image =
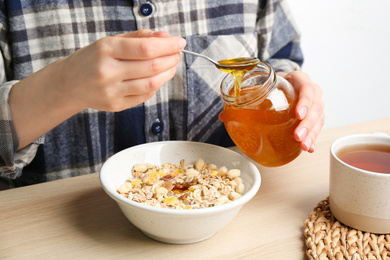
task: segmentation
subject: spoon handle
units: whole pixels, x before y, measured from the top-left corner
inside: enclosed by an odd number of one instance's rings
[[[215,65],[219,65],[220,64],[216,61],[204,55],[190,51],[186,50],[182,50],[183,53],[189,54],[204,58],[205,59],[206,59],[211,62]]]

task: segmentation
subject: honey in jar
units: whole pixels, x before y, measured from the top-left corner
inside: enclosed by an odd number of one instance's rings
[[[293,133],[299,122],[295,115],[295,109],[297,101],[297,93],[288,81],[283,78],[278,76],[272,68],[266,62],[260,62],[256,68],[246,73],[241,84],[241,90],[237,93],[235,89],[234,79],[232,75],[228,74],[223,80],[221,84],[221,91],[224,102],[223,113],[224,123],[228,133],[239,149],[245,154],[263,166],[272,167],[280,166],[289,163],[301,154],[300,144],[294,138]]]

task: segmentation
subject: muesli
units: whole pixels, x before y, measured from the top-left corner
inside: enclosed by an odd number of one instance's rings
[[[194,209],[211,207],[224,204],[239,198],[242,196],[245,187],[240,176],[241,173],[239,169],[228,169],[224,166],[219,168],[213,164],[206,164],[203,159],[199,159],[193,164],[187,164],[183,158],[179,163],[174,164],[170,163],[166,163],[162,165],[140,164],[134,165],[132,172],[132,176],[118,189],[118,193],[127,198],[133,201],[147,205],[164,208],[181,209]]]

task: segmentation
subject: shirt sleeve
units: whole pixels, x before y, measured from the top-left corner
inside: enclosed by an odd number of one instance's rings
[[[295,70],[299,70],[303,62],[303,56],[300,44],[300,32],[292,16],[286,0],[268,0],[264,1],[260,1],[260,6],[258,14],[257,29],[259,36],[259,59],[266,61],[277,71],[281,71],[290,72]]]
[[[7,39],[7,32],[0,18],[0,48],[1,52],[0,61],[0,176],[4,177],[15,178],[19,177],[22,173],[23,167],[30,163],[35,156],[39,144],[43,143],[44,139],[42,136],[26,147],[18,151],[17,150],[19,143],[12,120],[8,99],[10,90],[18,81],[16,80],[9,80],[12,76],[11,66],[12,60]]]
[[[38,146],[44,142],[44,137],[39,138],[26,147],[18,151],[17,150],[19,142],[14,128],[8,103],[8,99],[10,88],[18,81],[12,81],[4,83],[0,87],[0,160],[0,176],[4,177],[15,178],[19,177],[22,173],[22,169],[32,161],[37,151]]]

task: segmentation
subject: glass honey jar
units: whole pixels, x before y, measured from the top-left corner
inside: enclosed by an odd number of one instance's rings
[[[220,88],[224,102],[223,113],[224,124],[230,136],[239,149],[245,154],[260,164],[267,167],[276,167],[289,163],[301,154],[300,144],[294,138],[293,133],[299,122],[295,115],[295,108],[297,103],[298,95],[290,83],[282,77],[278,76],[270,65],[264,62],[260,62],[254,69],[246,73],[243,79],[240,92],[235,91],[233,75],[229,74],[223,79]]]

